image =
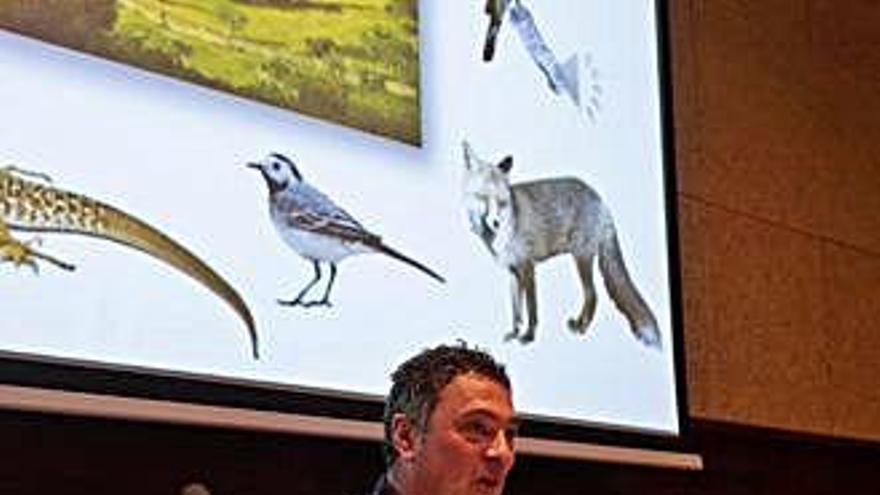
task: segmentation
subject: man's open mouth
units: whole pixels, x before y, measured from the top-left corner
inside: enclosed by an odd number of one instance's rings
[[[499,488],[503,482],[502,478],[490,477],[482,477],[477,480],[478,484],[481,488],[492,490]]]

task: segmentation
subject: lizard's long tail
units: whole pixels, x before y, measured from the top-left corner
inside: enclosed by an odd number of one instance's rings
[[[140,250],[176,268],[202,284],[229,304],[244,322],[248,329],[254,358],[259,359],[258,339],[253,317],[249,309],[237,291],[210,267],[184,247],[152,226],[117,208],[78,194],[47,187],[27,181],[21,181],[33,187],[32,193],[41,198],[47,208],[38,209],[22,218],[11,218],[8,224],[21,230],[36,231],[66,232],[108,239]],[[50,210],[53,214],[41,214],[41,210]]]

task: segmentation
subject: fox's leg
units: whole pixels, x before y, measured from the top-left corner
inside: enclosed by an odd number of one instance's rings
[[[526,298],[528,321],[528,326],[525,332],[519,338],[520,342],[524,344],[532,342],[535,337],[535,331],[537,323],[537,307],[536,290],[534,274],[534,266],[531,262],[524,266],[521,276],[522,278],[523,291],[525,292]]]
[[[596,308],[596,297],[593,279],[593,255],[587,256],[575,256],[575,260],[579,276],[583,290],[583,306],[579,315],[575,318],[569,319],[568,324],[571,331],[575,333],[584,334],[592,319]]]
[[[511,268],[510,285],[510,291],[512,307],[512,330],[503,337],[505,341],[516,339],[519,337],[519,330],[522,323],[523,289],[522,276],[517,268]]]

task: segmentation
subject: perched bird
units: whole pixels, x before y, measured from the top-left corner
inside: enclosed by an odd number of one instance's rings
[[[385,254],[413,266],[438,281],[445,283],[444,278],[422,264],[387,246],[380,237],[368,231],[350,215],[319,190],[305,182],[293,161],[280,153],[271,153],[261,161],[246,164],[250,167],[260,171],[269,189],[269,206],[271,219],[285,243],[302,256],[313,263],[315,276],[292,300],[279,300],[279,304],[293,306],[300,305],[305,307],[330,305],[329,296],[336,274],[338,262],[351,255],[376,252]],[[329,264],[330,278],[322,298],[318,300],[305,301],[305,297],[321,278],[321,262]]]

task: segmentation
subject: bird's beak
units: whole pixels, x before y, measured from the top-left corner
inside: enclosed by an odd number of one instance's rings
[[[261,168],[260,164],[252,162],[249,162],[245,164],[247,167],[252,168],[257,170],[261,170]]]

